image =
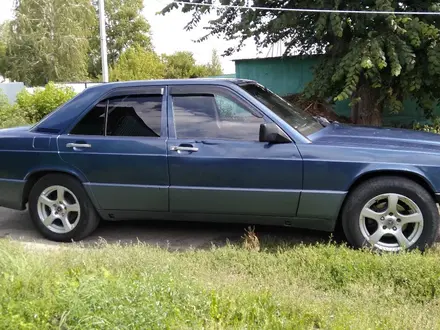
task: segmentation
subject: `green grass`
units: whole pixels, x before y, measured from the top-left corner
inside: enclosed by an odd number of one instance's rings
[[[14,242],[0,239],[0,329],[408,329],[440,329],[440,251],[434,249],[422,254],[418,252],[382,256],[366,251],[356,251],[332,244],[281,246],[262,244],[259,252],[246,250],[239,246],[229,246],[204,250],[191,250],[176,252],[144,245],[124,246],[102,244],[89,248],[79,246],[59,249],[30,249]]]

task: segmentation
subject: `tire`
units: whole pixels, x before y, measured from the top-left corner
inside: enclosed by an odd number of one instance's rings
[[[397,176],[388,176],[369,179],[358,186],[348,196],[342,211],[342,228],[349,244],[356,248],[370,247],[376,250],[392,252],[417,249],[422,250],[432,245],[437,238],[440,220],[439,212],[435,201],[431,194],[423,187],[417,183],[409,179]]]
[[[63,174],[49,174],[37,181],[30,191],[29,200],[29,211],[32,221],[40,233],[46,238],[53,241],[64,242],[79,241],[88,236],[96,229],[100,221],[100,218],[89,197],[80,182],[71,176]],[[46,224],[43,221],[45,218]]]

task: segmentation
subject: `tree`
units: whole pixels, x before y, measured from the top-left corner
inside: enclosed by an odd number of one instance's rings
[[[173,78],[177,79],[182,78],[191,78],[213,76],[220,75],[222,72],[220,61],[216,51],[214,49],[212,56],[211,62],[207,64],[197,64],[195,59],[193,53],[188,51],[178,51],[171,55],[162,55],[163,60],[165,67],[165,78]]]
[[[224,54],[229,55],[240,49],[248,39],[253,38],[258,48],[264,48],[280,41],[286,46],[286,55],[296,52],[300,54],[320,54],[320,63],[316,69],[315,77],[306,90],[307,96],[322,97],[330,97],[338,101],[350,99],[352,106],[352,118],[356,123],[380,125],[383,111],[399,112],[402,108],[402,101],[407,98],[414,98],[429,117],[440,96],[440,90],[437,86],[440,76],[440,21],[434,16],[418,16],[387,14],[373,14],[363,15],[357,14],[296,12],[224,8],[218,9],[219,17],[209,23],[207,35],[200,37],[200,42],[211,36],[222,36],[229,40],[237,40],[236,47],[229,48]],[[351,10],[408,11],[440,11],[440,6],[436,1],[388,0],[345,1],[335,0],[302,0],[294,1],[274,0],[254,0],[252,6],[276,8],[305,8]],[[186,27],[189,31],[198,24],[202,16],[215,9],[207,7],[183,6],[173,3],[161,10],[163,14],[180,7],[183,12],[193,12],[193,18]],[[241,0],[224,0],[220,3],[240,6],[246,3]],[[188,0],[188,2],[213,3],[209,0]]]
[[[222,66],[220,60],[217,50],[213,49],[211,58],[211,62],[207,65],[210,77],[211,76],[217,76],[222,74],[223,72]]]
[[[6,51],[5,75],[9,78],[32,85],[43,85],[49,81],[77,81],[84,80],[87,75],[87,61],[88,39],[93,18],[93,11],[89,0],[15,0],[15,18],[11,21],[7,40]]]
[[[142,80],[163,78],[165,74],[165,70],[164,65],[158,55],[152,51],[146,50],[140,45],[134,45],[125,51],[121,55],[114,66],[110,70],[110,80],[115,81]]]
[[[10,25],[9,21],[7,21],[2,24],[0,24],[0,76],[2,76],[4,80],[5,78],[7,68],[6,63],[7,65],[7,46],[8,42]]]
[[[165,66],[165,78],[169,79],[176,78],[174,79],[187,78],[191,77],[195,74],[196,62],[192,53],[188,51],[178,51],[171,55],[162,55]]]
[[[134,45],[137,45],[151,52],[153,48],[151,41],[150,26],[147,20],[142,16],[143,4],[143,0],[105,0],[106,27],[108,54],[108,62],[109,66],[113,66],[117,61],[122,52]],[[96,19],[93,29],[93,33],[90,39],[89,72],[90,77],[97,78],[101,73],[100,35],[99,30],[99,21]],[[92,0],[96,11],[96,17],[98,17],[98,0]]]

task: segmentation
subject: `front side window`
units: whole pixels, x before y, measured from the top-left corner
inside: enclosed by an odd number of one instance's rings
[[[132,95],[107,99],[97,104],[75,127],[70,134],[79,135],[97,135],[120,136],[159,137],[161,132],[161,119],[162,99],[162,95]]]
[[[260,125],[264,122],[264,118],[260,114],[249,109],[243,104],[227,94],[218,92],[220,93],[192,94],[175,95],[172,97],[176,134],[177,138],[204,138],[233,140],[252,141],[259,141],[259,133]]]

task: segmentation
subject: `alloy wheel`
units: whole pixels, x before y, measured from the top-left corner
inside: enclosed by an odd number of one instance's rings
[[[404,250],[410,247],[416,243],[422,234],[424,222],[423,215],[419,207],[414,201],[407,197],[399,194],[387,193],[375,197],[368,201],[363,208],[360,214],[359,221],[361,232],[365,240],[369,242],[372,246],[380,250],[389,251],[395,251]]]
[[[39,196],[37,208],[40,221],[51,231],[55,233],[62,234],[72,231],[77,225],[80,219],[81,213],[80,205],[78,199],[73,192],[65,187],[58,185],[54,186],[51,186],[45,189]]]

